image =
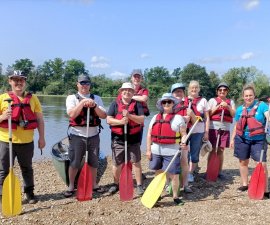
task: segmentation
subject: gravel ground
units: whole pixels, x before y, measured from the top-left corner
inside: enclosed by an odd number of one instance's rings
[[[162,199],[154,208],[150,209],[145,208],[141,203],[139,198],[135,196],[133,201],[129,202],[120,202],[118,193],[110,197],[106,194],[100,195],[94,194],[93,200],[84,202],[78,202],[75,197],[67,199],[63,197],[63,193],[66,189],[65,185],[60,178],[54,168],[50,160],[39,162],[35,162],[34,166],[36,187],[35,192],[39,200],[36,205],[23,204],[22,214],[11,218],[4,218],[1,214],[0,221],[1,224],[64,224],[118,224],[181,224],[228,224],[232,225],[237,224],[270,224],[270,207],[269,200],[263,200],[257,201],[248,199],[247,192],[238,194],[237,189],[240,185],[238,165],[238,161],[232,156],[232,151],[228,149],[225,152],[224,172],[227,178],[227,181],[206,182],[203,178],[206,168],[206,157],[202,158],[200,164],[201,167],[195,177],[195,181],[192,187],[195,193],[191,194],[180,193],[185,203],[183,206],[173,206],[172,199],[165,191]],[[112,181],[110,156],[108,158],[108,166],[100,181],[100,185],[104,186],[108,190]],[[144,156],[143,161],[143,170],[147,177],[145,185],[149,183],[153,177],[153,172],[148,170],[148,163]],[[15,166],[15,174],[20,177],[17,164]],[[251,165],[250,174],[255,163],[251,162]]]

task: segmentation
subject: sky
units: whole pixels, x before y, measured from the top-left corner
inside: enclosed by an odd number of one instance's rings
[[[265,0],[0,0],[0,61],[5,69],[9,65],[14,64],[16,60],[27,58],[33,61],[35,66],[41,65],[46,61],[60,57],[64,60],[76,59],[84,62],[87,70],[93,75],[104,74],[111,78],[122,78],[130,75],[132,69],[139,68],[143,70],[159,66],[163,66],[171,72],[176,68],[182,68],[190,63],[195,63],[206,68],[207,72],[214,71],[221,76],[231,68],[255,66],[259,70],[270,77],[270,0]]]

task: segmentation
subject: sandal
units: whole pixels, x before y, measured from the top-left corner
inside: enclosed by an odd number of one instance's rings
[[[93,191],[93,192],[100,193],[101,194],[105,192],[105,189],[99,186],[99,187],[94,188]]]
[[[68,190],[64,192],[64,196],[67,198],[72,197],[75,193],[74,189],[73,191],[71,191]]]
[[[180,206],[184,205],[184,203],[181,199],[177,198],[173,199],[175,205]]]

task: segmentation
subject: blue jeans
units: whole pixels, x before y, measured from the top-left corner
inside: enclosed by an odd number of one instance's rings
[[[194,133],[193,135],[192,133],[189,139],[190,147],[190,158],[192,163],[198,163],[199,161],[199,157],[200,151],[202,144],[202,139],[204,135],[204,133]]]

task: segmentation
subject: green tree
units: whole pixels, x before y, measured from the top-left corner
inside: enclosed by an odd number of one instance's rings
[[[26,58],[27,59],[24,59],[16,60],[14,64],[12,66],[13,69],[16,70],[20,70],[24,72],[28,75],[32,72],[35,67],[32,61],[31,60]]]

